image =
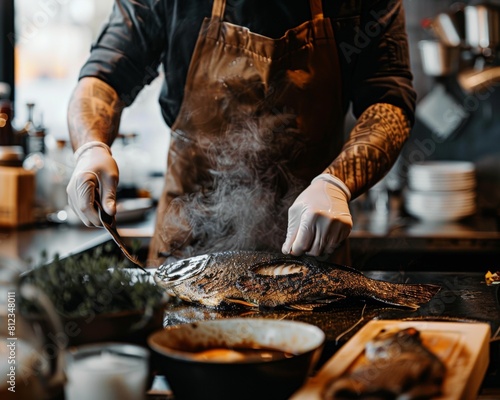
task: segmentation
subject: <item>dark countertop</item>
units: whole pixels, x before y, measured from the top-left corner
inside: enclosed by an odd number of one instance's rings
[[[376,302],[353,302],[343,303],[315,311],[283,310],[249,310],[244,308],[233,310],[218,310],[202,307],[181,302],[172,301],[168,304],[165,325],[172,325],[206,319],[213,319],[236,316],[243,314],[255,317],[286,318],[300,320],[318,325],[325,331],[328,341],[340,345],[350,338],[367,322],[372,319],[446,320],[455,322],[466,321],[488,322],[491,327],[492,335],[500,339],[500,285],[486,285],[483,273],[475,272],[461,272],[457,273],[436,271],[432,272],[424,272],[366,271],[365,275],[373,279],[397,283],[417,283],[434,284],[440,286],[441,290],[428,302],[415,311]]]
[[[430,238],[443,241],[447,239],[459,240],[478,239],[484,242],[498,242],[500,238],[500,216],[490,210],[480,210],[474,215],[457,221],[437,222],[421,221],[411,216],[405,212],[402,197],[392,196],[387,210],[368,206],[357,198],[351,205],[351,212],[353,217],[354,225],[350,238],[361,239],[383,238],[393,241],[401,238],[424,239]]]
[[[0,229],[0,257],[23,262],[27,266],[36,265],[41,261],[43,251],[49,260],[56,255],[64,257],[87,250],[110,240],[110,236],[104,229],[87,227],[82,224],[65,224],[47,223],[13,229]],[[155,215],[153,209],[141,215],[138,219],[122,222],[118,224],[119,233],[125,238],[137,238],[148,242],[152,234]]]
[[[485,266],[492,268],[500,265],[500,233],[497,228],[497,218],[493,216],[475,216],[456,222],[432,224],[419,221],[398,211],[400,207],[394,206],[387,214],[370,211],[353,210],[354,226],[349,240],[352,254],[351,264],[361,269],[436,269],[457,269],[459,260],[463,264],[469,264],[468,270],[477,270]],[[83,251],[110,240],[110,236],[104,230],[97,228],[88,228],[83,225],[46,223],[47,224],[13,229],[0,229],[0,257],[10,258],[32,264],[40,260],[42,252],[46,252],[49,260],[57,253],[62,257]],[[152,234],[155,217],[154,208],[142,214],[137,219],[118,223],[119,232],[125,238],[140,238],[147,245]]]
[[[271,310],[242,310],[225,311],[212,309],[175,301],[167,305],[164,326],[194,322],[202,320],[236,317],[288,319],[314,324],[322,329],[327,337],[325,347],[318,368],[325,362],[345,343],[369,321],[375,319],[392,320],[399,319],[420,321],[477,322],[489,323],[491,330],[490,355],[490,366],[483,385],[483,398],[488,399],[487,395],[499,396],[500,352],[500,285],[486,286],[483,273],[474,272],[421,272],[367,271],[366,275],[374,279],[400,283],[431,283],[441,286],[441,291],[429,302],[415,311],[373,303],[349,303],[348,305],[331,307],[321,311]]]
[[[477,271],[483,268],[500,268],[500,219],[496,212],[481,210],[474,215],[457,221],[443,222],[433,222],[421,221],[407,214],[401,204],[401,198],[391,199],[391,205],[388,211],[381,211],[366,210],[354,204],[352,211],[354,226],[350,236],[351,260],[352,265],[365,270],[375,269],[390,270],[452,270]]]
[[[382,217],[369,213],[355,215],[356,222],[350,241],[353,254],[365,257],[366,274],[372,278],[403,282],[422,282],[439,284],[444,288],[431,302],[415,312],[373,305],[364,308],[356,306],[312,313],[283,311],[270,312],[258,311],[252,313],[244,312],[247,317],[285,318],[300,320],[318,325],[327,333],[328,341],[323,358],[323,362],[370,319],[424,319],[462,321],[481,321],[490,323],[493,338],[490,351],[492,361],[490,370],[485,382],[485,395],[479,398],[489,399],[487,392],[498,396],[498,374],[500,361],[499,338],[500,322],[499,285],[487,287],[484,282],[485,265],[470,263],[468,271],[461,271],[451,260],[450,255],[455,254],[459,259],[464,257],[464,251],[477,257],[490,251],[500,252],[500,235],[489,220],[477,217],[451,224],[427,226],[407,217],[391,214]],[[85,251],[111,239],[105,230],[78,225],[48,224],[43,226],[0,231],[0,256],[33,263],[40,258],[42,250],[47,252],[49,259],[56,254],[67,256]],[[171,303],[167,307],[165,315],[165,325],[204,319],[223,318],[238,315],[238,312],[222,312],[184,304]],[[448,259],[443,261],[442,268],[424,271],[417,263],[415,268],[393,268],[387,264],[388,256],[396,260],[395,265],[402,265],[405,253],[412,256],[418,253],[435,254],[443,252],[448,254]],[[155,215],[152,209],[142,219],[119,224],[119,232],[126,238],[141,238],[147,244],[152,233]],[[371,268],[369,264],[377,257],[385,262],[382,269]]]

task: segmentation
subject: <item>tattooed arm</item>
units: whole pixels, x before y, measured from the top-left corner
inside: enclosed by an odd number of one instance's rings
[[[378,103],[365,110],[358,120],[340,154],[324,172],[335,176],[345,183],[351,193],[351,199],[360,195],[376,183],[388,172],[395,162],[403,145],[410,133],[410,122],[401,109],[390,104]]]
[[[401,109],[389,104],[379,103],[368,107],[358,120],[340,154],[326,170],[312,181],[310,186],[301,193],[289,210],[289,220],[286,239],[281,250],[286,254],[300,255],[305,253],[314,256],[333,253],[342,241],[349,235],[352,228],[352,219],[348,205],[348,201],[368,189],[386,174],[394,163],[410,131],[410,123]]]
[[[68,111],[68,124],[71,141],[75,153],[76,165],[67,188],[69,204],[85,225],[90,226],[101,226],[94,204],[97,188],[104,210],[111,215],[116,215],[116,189],[118,184],[119,174],[117,165],[112,156],[110,146],[117,135],[123,105],[114,89],[104,82],[98,79],[89,77],[80,79],[70,101]]]
[[[73,148],[75,150],[84,144],[91,141],[100,141],[105,143],[111,145],[117,134],[123,105],[114,89],[103,81],[92,77],[86,77],[81,79],[73,93],[69,104],[68,113],[68,124],[70,137]]]

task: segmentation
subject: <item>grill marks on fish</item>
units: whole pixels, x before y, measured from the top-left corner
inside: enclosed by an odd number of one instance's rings
[[[400,306],[416,309],[422,304],[429,301],[439,289],[436,285],[402,284],[381,281],[368,278],[359,271],[350,267],[327,263],[316,262],[309,258],[278,260],[271,265],[278,263],[303,263],[303,270],[306,274],[295,273],[276,275],[271,279],[267,276],[260,273],[263,269],[262,265],[251,267],[249,274],[238,279],[235,284],[246,300],[262,307],[274,308],[284,304],[292,308],[303,310],[309,310],[342,300],[349,299],[355,300],[364,299],[372,299],[389,305]]]
[[[190,302],[198,303],[211,307],[224,307],[233,304],[240,304],[251,307],[270,308],[284,307],[302,310],[310,310],[342,300],[375,300],[386,304],[414,309],[427,302],[441,289],[435,285],[393,283],[371,279],[354,268],[319,261],[310,257],[293,257],[276,253],[241,251],[229,251],[194,257],[161,266],[157,271],[155,279],[169,294]]]
[[[341,299],[346,297],[326,286],[335,282],[336,278],[331,275],[328,283],[324,278],[328,275],[318,277],[318,267],[312,264],[312,260],[301,258],[283,259],[279,258],[270,262],[255,265],[250,267],[247,275],[239,278],[236,282],[236,286],[241,292],[243,297],[252,304],[256,304],[264,308],[275,308],[286,305],[290,308],[301,310],[311,310]]]
[[[420,333],[417,329],[411,327],[400,330],[382,331],[365,345],[365,356],[367,361],[349,371],[343,376],[326,385],[323,396],[324,400],[363,399],[375,399],[384,400],[403,399],[407,400],[416,399],[429,399],[440,395],[446,372],[446,365],[423,344]]]

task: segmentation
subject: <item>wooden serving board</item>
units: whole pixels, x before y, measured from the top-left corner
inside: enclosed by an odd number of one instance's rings
[[[311,377],[290,399],[297,400],[324,400],[322,393],[326,385],[335,379],[340,377],[344,372],[364,362],[364,348],[366,343],[375,337],[378,332],[383,329],[402,329],[413,327],[420,331],[423,343],[428,348],[444,362],[447,368],[447,372],[443,387],[443,395],[435,399],[444,400],[472,400],[476,398],[488,367],[489,359],[489,343],[491,332],[489,324],[483,323],[468,323],[413,321],[381,320],[373,320],[368,323],[358,332],[328,360],[315,376]]]

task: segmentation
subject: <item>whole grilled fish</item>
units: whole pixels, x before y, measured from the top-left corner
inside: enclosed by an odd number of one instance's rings
[[[375,300],[386,304],[414,309],[427,302],[439,291],[440,287],[435,285],[394,283],[370,279],[354,268],[320,261],[311,257],[296,257],[277,253],[242,251],[228,251],[193,257],[160,266],[155,275],[156,282],[165,289],[167,293],[187,301],[211,307],[222,307],[236,303],[251,307],[271,308],[284,307],[302,310],[310,310],[342,299],[355,300]]]
[[[421,400],[434,398],[441,395],[442,387],[446,372],[446,365],[422,343],[420,332],[416,329],[412,327],[400,330],[383,330],[365,345],[365,355],[368,362],[361,365],[351,371],[327,384],[323,396],[324,400],[337,400],[358,398],[383,399],[393,400],[397,399],[406,400],[417,399]]]

